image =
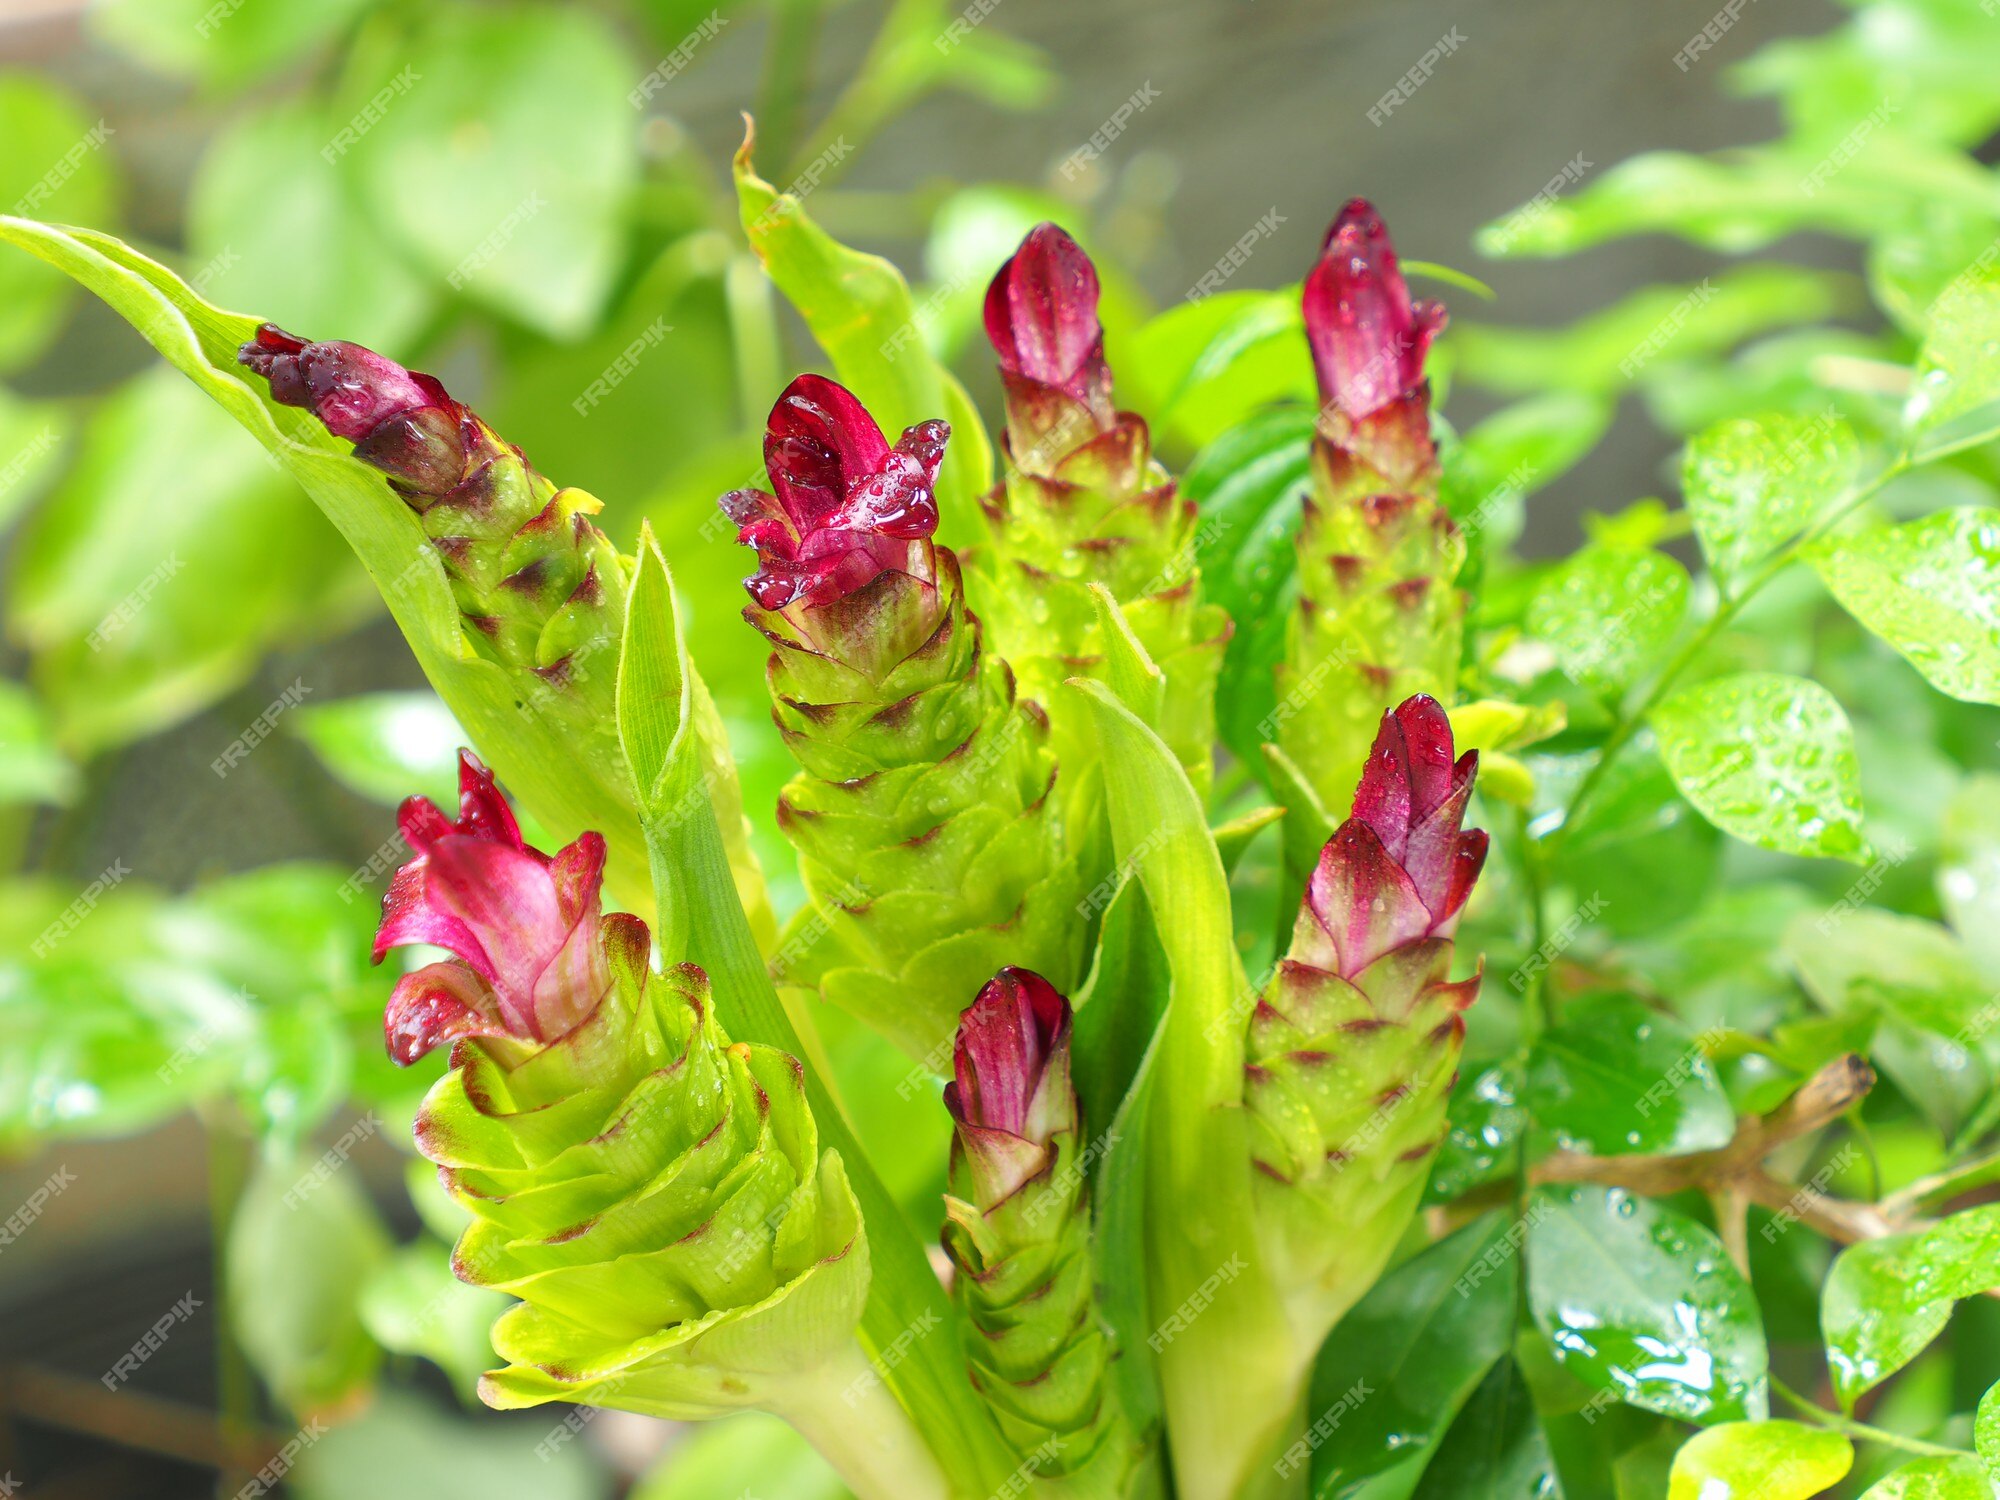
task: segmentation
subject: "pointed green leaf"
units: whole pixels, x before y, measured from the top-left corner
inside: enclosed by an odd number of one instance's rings
[[[1969,702],[2000,704],[2000,518],[1986,508],[1943,511],[1910,523],[1829,537],[1812,550],[1811,561],[1839,602],[1865,626],[1902,654],[1941,692]]]
[[[1595,1389],[1607,1390],[1633,1405],[1697,1424],[1767,1415],[1767,1348],[1756,1298],[1712,1231],[1691,1219],[1621,1189],[1578,1185],[1538,1187],[1530,1208],[1528,1303],[1561,1364]]]
[[[1953,279],[1932,305],[1926,319],[1927,331],[1917,359],[1916,381],[1904,412],[1906,425],[1923,438],[1926,451],[1936,453],[1982,441],[1995,429],[1987,408],[2000,400],[2000,271],[1975,263],[1975,267]]]
[[[1667,1500],[1807,1500],[1840,1481],[1852,1466],[1854,1448],[1846,1437],[1822,1428],[1781,1420],[1722,1423],[1695,1434],[1675,1455]]]
[[[1435,1444],[1512,1342],[1519,1272],[1519,1232],[1508,1217],[1491,1213],[1454,1232],[1385,1275],[1342,1320],[1337,1334],[1322,1348],[1313,1377],[1308,1413],[1313,1417],[1350,1397],[1339,1423],[1313,1453],[1314,1500],[1344,1500],[1372,1477]]]
[[[833,363],[836,375],[866,406],[893,441],[901,428],[943,416],[953,431],[937,486],[945,538],[964,538],[977,523],[977,501],[992,482],[993,450],[977,411],[957,381],[931,354],[919,330],[909,288],[900,271],[884,258],[859,252],[839,243],[806,214],[801,202],[811,185],[802,180],[783,192],[757,175],[750,159],[755,137],[748,134],[733,163],[743,229],[769,276],[801,315]]]
[[[697,727],[702,695],[699,680],[686,656],[670,572],[648,527],[640,537],[617,685],[619,731],[638,800],[657,899],[655,940],[670,962],[684,958],[703,967],[711,982],[718,1012],[732,1039],[769,1044],[805,1062],[804,1084],[823,1142],[841,1156],[864,1215],[873,1270],[862,1334],[876,1349],[909,1349],[885,1376],[934,1443],[939,1461],[961,1482],[989,1486],[1008,1470],[996,1431],[965,1378],[961,1316],[945,1296],[927,1258],[827,1088],[821,1060],[779,998],[737,895],[710,794],[715,782]],[[937,1330],[911,1343],[904,1335],[917,1326]]]
[[[1564,674],[1584,687],[1601,692],[1616,692],[1629,684],[1671,641],[1685,613],[1689,586],[1686,570],[1673,558],[1655,551],[1588,545],[1547,575],[1529,607],[1528,626],[1533,634],[1551,644]]]
[[[1769,673],[1744,673],[1700,683],[1654,708],[1651,718],[1665,763],[1681,793],[1717,827],[1745,841],[1788,853],[1866,862],[1870,856],[1861,828],[1860,780],[1851,727],[1843,710],[1826,689],[1809,680]]]
[[[1549,1442],[1519,1366],[1509,1357],[1494,1365],[1440,1442],[1415,1491],[1413,1500],[1457,1500],[1469,1496],[1543,1496],[1555,1487],[1555,1470]]]
[[[1822,1293],[1821,1320],[1836,1393],[1845,1406],[1904,1367],[1944,1329],[1957,1300],[2000,1286],[2000,1205],[1990,1205],[1962,1212],[1921,1231],[1887,1236],[1852,1246],[1835,1261]]]
[[[1682,1154],[1726,1145],[1735,1134],[1735,1112],[1696,1036],[1678,1021],[1625,995],[1611,994],[1583,999],[1565,1008],[1561,1022],[1537,1038],[1531,1051],[1523,1101],[1539,1128],[1552,1133],[1561,1148],[1597,1154],[1649,1153]]]

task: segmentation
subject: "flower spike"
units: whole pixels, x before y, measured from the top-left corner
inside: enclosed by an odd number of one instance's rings
[[[779,824],[800,852],[811,903],[773,960],[781,979],[816,987],[912,1052],[940,1067],[958,1018],[955,1002],[1007,956],[1070,982],[1081,960],[1081,935],[1072,917],[1082,886],[1050,793],[1057,779],[1042,709],[1017,698],[1008,665],[983,653],[981,623],[967,607],[957,557],[932,539],[939,519],[933,485],[949,430],[941,420],[916,424],[892,448],[862,403],[834,381],[807,374],[792,382],[772,410],[764,445],[773,491],[738,490],[720,502],[758,558],[746,616],[773,644],[768,673],[776,720],[801,769],[780,798]]]
[[[1280,711],[1274,714],[1278,747],[1326,810],[1339,809],[1362,770],[1374,721],[1384,711],[1418,692],[1449,701],[1458,675],[1465,601],[1453,582],[1463,562],[1464,543],[1439,501],[1439,458],[1430,434],[1430,388],[1424,369],[1428,348],[1446,320],[1439,304],[1411,299],[1383,222],[1364,199],[1344,206],[1303,286],[1303,316],[1321,393],[1312,458],[1312,487],[1298,534],[1300,596],[1277,673]]]
[[[1139,1450],[1107,1375],[1112,1344],[1097,1317],[1087,1182],[1091,1153],[1080,1151],[1081,1117],[1070,1069],[1071,1005],[1047,980],[1030,971],[1009,966],[988,982],[961,1017],[954,1044],[954,1077],[943,1096],[955,1126],[944,1247],[957,1269],[953,1291],[978,1333],[970,1355],[973,1376],[1022,1461],[1067,1496],[1125,1496]]]
[[[838,1154],[820,1147],[799,1061],[766,1045],[731,1044],[716,1018],[703,971],[689,964],[652,972],[648,928],[634,916],[599,914],[604,841],[591,832],[551,858],[527,845],[488,771],[466,753],[456,819],[420,797],[405,803],[399,820],[415,856],[397,875],[376,947],[437,943],[455,955],[403,978],[388,1006],[390,1049],[403,1063],[452,1038],[451,1066],[427,1095],[416,1120],[416,1143],[471,1220],[452,1258],[460,1279],[520,1298],[493,1326],[493,1347],[506,1363],[481,1379],[481,1399],[503,1410],[565,1399],[688,1421],[754,1405],[777,1412],[818,1438],[860,1494],[945,1495],[933,1455],[869,1367],[855,1336],[871,1279],[865,1227]]]
[[[1099,313],[1099,278],[1088,256],[1062,228],[1046,222],[1033,230],[988,286],[985,327],[998,359],[1007,397],[1006,474],[984,502],[992,535],[990,565],[995,584],[989,609],[996,646],[1021,676],[1023,688],[1054,716],[1058,754],[1079,785],[1097,750],[1079,702],[1058,687],[1069,677],[1102,673],[1105,647],[1091,585],[1106,586],[1166,681],[1160,730],[1200,787],[1209,780],[1215,681],[1230,624],[1220,610],[1200,603],[1195,510],[1152,456],[1146,421],[1117,408]]]
[[[1452,981],[1453,932],[1487,855],[1487,835],[1462,828],[1478,767],[1476,751],[1454,759],[1450,720],[1435,700],[1417,695],[1383,716],[1348,819],[1324,845],[1290,942],[1247,1027],[1245,1101],[1249,1109],[1259,1240],[1297,1328],[1306,1362],[1330,1328],[1377,1278],[1409,1224],[1445,1128],[1445,1106],[1463,1046],[1463,1011],[1474,1001],[1480,975]]]

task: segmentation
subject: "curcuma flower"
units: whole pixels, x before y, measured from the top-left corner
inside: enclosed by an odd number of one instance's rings
[[[1327,1332],[1380,1273],[1412,1216],[1446,1125],[1445,1108],[1464,1042],[1463,1012],[1476,996],[1480,975],[1451,981],[1454,928],[1487,854],[1487,835],[1462,827],[1477,768],[1476,751],[1454,760],[1450,722],[1435,700],[1417,695],[1383,717],[1348,818],[1327,843],[1312,876],[1290,947],[1259,1002],[1247,1032],[1246,1101],[1250,1113],[1258,1230],[1266,1262],[1292,1313],[1302,1372]]]
[[[949,431],[941,421],[918,424],[891,446],[854,395],[830,380],[807,374],[789,385],[770,415],[764,456],[776,494],[739,490],[720,502],[759,557],[746,616],[773,644],[768,673],[776,721],[801,770],[780,796],[779,823],[797,848],[812,901],[774,958],[782,980],[812,986],[877,1027],[918,1058],[944,1057],[957,1020],[957,1002],[1010,957],[1070,981],[1081,958],[1075,907],[1081,887],[1051,797],[1057,774],[1041,709],[1017,698],[1008,665],[982,651],[980,621],[967,609],[957,557],[931,540],[938,518],[932,485]]]
[[[1214,691],[1229,623],[1221,609],[1200,603],[1196,510],[1152,456],[1145,419],[1117,409],[1098,311],[1097,271],[1081,248],[1060,227],[1048,222],[1034,229],[990,284],[985,301],[985,328],[999,360],[1007,401],[1006,476],[984,500],[991,531],[990,567],[997,585],[989,611],[995,646],[1020,672],[1023,692],[1052,708],[1060,758],[1076,774],[1094,758],[1094,743],[1070,695],[1054,691],[1065,678],[1097,672],[1104,650],[1090,584],[1106,586],[1167,681],[1159,729],[1201,787],[1207,785],[1214,734]]]
[[[616,648],[621,637],[626,573],[623,559],[589,519],[602,505],[582,490],[557,488],[431,376],[409,371],[362,346],[341,342],[308,342],[266,323],[240,353],[240,362],[268,381],[273,400],[311,411],[331,433],[353,443],[355,456],[381,470],[418,516],[445,566],[471,642],[504,665],[532,669],[551,687],[585,699],[578,721],[609,725]],[[601,650],[610,654],[597,671],[585,667]]]
[[[972,1375],[1018,1455],[1033,1459],[1039,1476],[1061,1480],[1065,1496],[1124,1496],[1139,1452],[1106,1376],[1112,1346],[1096,1315],[1094,1262],[1085,1189],[1089,1161],[1078,1153],[1082,1126],[1070,1072],[1071,1004],[1039,974],[1008,967],[986,984],[960,1020],[954,1047],[954,1075],[943,1096],[955,1127],[944,1246],[958,1272],[953,1290],[978,1333],[971,1351]]]
[[[1377,716],[1416,692],[1450,700],[1458,669],[1465,602],[1454,582],[1463,561],[1464,543],[1438,500],[1439,465],[1430,430],[1430,389],[1424,371],[1426,351],[1446,319],[1440,305],[1411,300],[1384,225],[1367,201],[1348,202],[1329,230],[1319,260],[1304,281],[1303,312],[1321,397],[1312,462],[1313,483],[1298,537],[1300,597],[1278,673],[1278,745],[1327,809],[1338,808],[1359,775]]]
[[[453,1257],[459,1278],[521,1299],[495,1324],[492,1343],[507,1364],[482,1378],[481,1398],[501,1409],[567,1399],[685,1420],[756,1405],[784,1414],[840,1458],[874,1450],[853,1432],[874,1423],[882,1454],[858,1459],[849,1478],[863,1494],[887,1493],[871,1465],[892,1460],[923,1495],[937,1493],[933,1461],[866,1363],[854,1336],[870,1285],[867,1236],[838,1154],[820,1148],[798,1061],[771,1047],[729,1043],[716,1020],[703,971],[689,964],[652,973],[648,927],[632,915],[599,913],[603,841],[590,833],[551,858],[527,845],[490,775],[467,754],[456,821],[422,798],[406,803],[400,820],[415,857],[395,876],[375,948],[434,943],[455,955],[409,974],[397,985],[385,1025],[392,1055],[405,1064],[452,1039],[451,1068],[428,1094],[416,1120],[416,1144],[472,1219]]]

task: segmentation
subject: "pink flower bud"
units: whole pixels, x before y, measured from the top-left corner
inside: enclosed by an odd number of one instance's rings
[[[1070,1074],[1071,1004],[1037,973],[1008,966],[987,983],[961,1017],[954,1047],[954,1080],[945,1087],[944,1102],[957,1127],[957,1141],[970,1174],[979,1209],[989,1212],[1046,1167],[1054,1155],[1053,1138],[1077,1127],[1077,1104]]]
[[[1098,308],[1100,291],[1097,273],[1088,256],[1064,230],[1052,223],[1042,223],[1031,232],[990,283],[984,305],[985,327],[1000,362],[1016,446],[1055,429],[1069,430],[1081,415],[1098,430],[1108,430],[1117,419]]]
[[[1415,394],[1424,381],[1424,361],[1430,342],[1445,325],[1445,310],[1436,302],[1411,300],[1385,226],[1367,200],[1351,199],[1327,231],[1320,258],[1304,281],[1303,312],[1323,405],[1337,409],[1357,424],[1375,411]]]

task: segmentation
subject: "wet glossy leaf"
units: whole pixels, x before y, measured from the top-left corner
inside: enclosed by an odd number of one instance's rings
[[[1852,1246],[1836,1259],[1822,1295],[1822,1328],[1836,1392],[1846,1406],[1906,1365],[1944,1329],[1956,1301],[2000,1285],[2000,1204],[1963,1211],[1922,1231],[1889,1236]]]
[[[1853,1464],[1853,1446],[1845,1436],[1824,1429],[1790,1421],[1773,1420],[1720,1424],[1693,1435],[1675,1455],[1667,1500],[1807,1500],[1843,1479]]]
[[[1683,461],[1683,490],[1704,555],[1717,575],[1733,588],[1760,560],[1805,528],[1849,487],[1858,463],[1860,445],[1845,419],[1831,409],[1809,417],[1779,412],[1727,421],[1698,434],[1689,444]]]
[[[1926,447],[1957,447],[1990,434],[1995,424],[1983,410],[2000,399],[2000,304],[2000,274],[1989,267],[1974,267],[1948,284],[1928,312],[1926,336],[1918,356],[1916,381],[1904,412],[1910,430],[1929,439]]]
[[[1511,1218],[1491,1213],[1455,1232],[1385,1275],[1341,1322],[1339,1335],[1326,1343],[1314,1372],[1309,1406],[1313,1415],[1339,1408],[1339,1420],[1313,1456],[1313,1493],[1317,1500],[1335,1500],[1356,1493],[1368,1479],[1436,1443],[1511,1341],[1519,1270],[1518,1231],[1509,1237]]]
[[[1653,710],[1651,721],[1659,737],[1663,759],[1683,795],[1717,827],[1745,841],[1784,852],[1865,862],[1869,855],[1861,830],[1859,771],[1847,716],[1828,691],[1813,681],[1769,673],[1744,673],[1709,681],[1679,693]]]
[[[1520,1132],[1526,1127],[1528,1114],[1519,1100],[1521,1082],[1519,1066],[1503,1062],[1462,1080],[1449,1101],[1449,1129],[1434,1160],[1424,1199],[1427,1204],[1449,1203],[1475,1188],[1512,1174],[1516,1168]]]
[[[1528,1253],[1530,1310],[1564,1367],[1593,1388],[1610,1390],[1630,1404],[1697,1424],[1767,1415],[1767,1350],[1755,1297],[1713,1233],[1691,1219],[1619,1189],[1579,1185],[1538,1188],[1532,1200]]]
[[[1992,1500],[1993,1488],[1980,1464],[1972,1457],[1932,1456],[1918,1459],[1900,1468],[1865,1491],[1859,1500]]]
[[[1815,546],[1810,559],[1841,605],[1903,655],[1942,693],[1973,703],[2000,703],[2000,518],[1991,510],[1963,509],[1941,512],[1910,523],[1833,536]]]
[[[1257,414],[1221,436],[1195,459],[1182,482],[1182,490],[1198,504],[1203,520],[1196,538],[1204,596],[1225,608],[1236,625],[1217,687],[1217,724],[1226,743],[1252,764],[1260,764],[1258,746],[1271,735],[1258,727],[1277,704],[1271,669],[1282,657],[1296,571],[1295,536],[1309,476],[1313,418],[1308,409],[1282,408]]]
[[[1538,1037],[1530,1056],[1523,1101],[1538,1127],[1551,1133],[1563,1148],[1605,1155],[1636,1152],[1678,1154],[1720,1147],[1734,1136],[1734,1113],[1699,1039],[1684,1025],[1626,995],[1610,995],[1582,1000],[1565,1007],[1560,1024]]]
[[[1554,648],[1561,670],[1574,682],[1598,692],[1613,692],[1627,685],[1671,640],[1685,612],[1688,592],[1687,571],[1671,557],[1654,551],[1596,546],[1583,548],[1549,574],[1529,607],[1529,630]]]
[[[1493,1366],[1442,1439],[1413,1496],[1413,1500],[1468,1500],[1474,1496],[1520,1497],[1524,1500],[1556,1500],[1559,1494],[1549,1442],[1519,1367],[1510,1357]]]

